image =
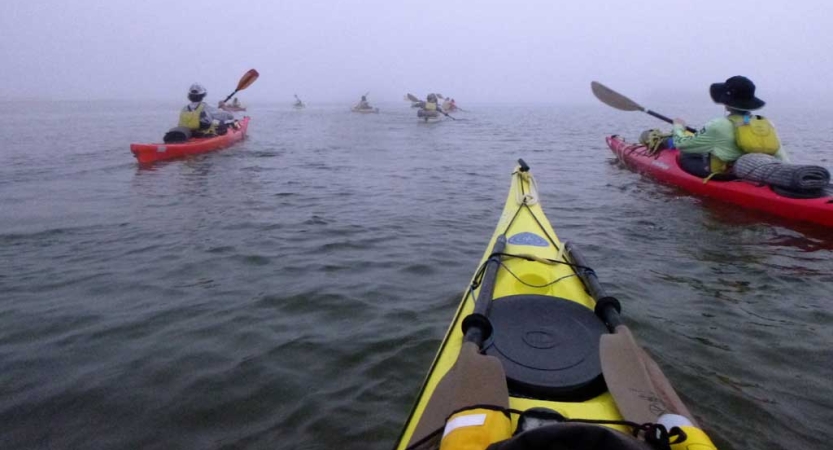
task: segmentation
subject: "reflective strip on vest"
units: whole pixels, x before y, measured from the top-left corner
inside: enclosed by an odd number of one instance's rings
[[[478,450],[485,449],[491,444],[510,438],[512,434],[510,418],[500,411],[476,408],[472,410],[466,410],[453,415],[447,422],[440,446],[440,450]]]

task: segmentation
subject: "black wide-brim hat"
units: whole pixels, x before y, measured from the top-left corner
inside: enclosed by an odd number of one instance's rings
[[[755,97],[755,86],[753,82],[747,78],[742,76],[734,76],[721,83],[715,83],[710,86],[710,95],[714,102],[726,105],[732,108],[740,110],[749,111],[761,108],[765,105],[765,101]]]

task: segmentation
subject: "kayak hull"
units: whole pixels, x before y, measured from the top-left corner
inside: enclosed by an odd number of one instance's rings
[[[224,105],[226,106],[220,107],[220,109],[231,112],[244,112],[247,110],[246,107],[236,107],[228,105]]]
[[[230,128],[225,135],[205,138],[193,138],[186,142],[173,144],[157,143],[149,144],[135,143],[130,145],[130,150],[136,158],[139,164],[149,164],[160,161],[175,159],[201,154],[226,148],[244,139],[250,118],[248,116],[239,121],[240,129]]]
[[[420,109],[417,113],[418,122],[423,123],[434,123],[442,121],[444,117],[440,112],[436,111],[428,111]]]
[[[663,183],[675,186],[697,195],[713,198],[753,210],[761,211],[795,221],[808,222],[833,227],[833,196],[810,199],[800,199],[785,197],[775,192],[768,186],[741,180],[725,181],[708,180],[705,184],[703,179],[684,172],[678,165],[679,150],[674,149],[664,150],[654,157],[648,154],[645,147],[626,142],[623,138],[614,135],[606,138],[607,144],[618,160],[632,171],[648,175]]]
[[[515,171],[507,200],[497,226],[472,280],[471,288],[464,295],[395,446],[399,450],[429,438],[444,426],[447,416],[438,414],[436,392],[445,393],[446,379],[455,371],[464,346],[464,320],[477,310],[481,287],[489,283],[477,276],[490,270],[483,268],[491,256],[497,242],[505,242],[505,248],[495,251],[503,255],[494,279],[494,288],[488,316],[496,331],[486,340],[483,352],[487,355],[502,351],[507,340],[500,341],[501,336],[511,335],[512,346],[522,341],[520,352],[499,360],[506,374],[509,408],[520,411],[543,407],[557,412],[566,418],[614,421],[621,421],[622,417],[613,396],[604,385],[608,375],[601,376],[599,349],[600,334],[609,335],[607,328],[594,312],[596,303],[574,268],[575,260],[568,245],[559,240],[537,200],[537,186],[529,173]],[[552,383],[544,388],[530,388],[512,366],[516,359],[521,371],[530,366],[533,381],[543,373],[543,384]],[[513,320],[519,317],[507,312],[526,310],[524,320]],[[516,429],[519,417],[515,412],[511,416],[511,429]],[[627,431],[625,426],[609,424],[614,430]],[[556,311],[569,312],[563,317],[549,312]],[[561,391],[551,389],[558,383],[563,383]],[[445,402],[443,395],[438,393],[439,403]],[[557,263],[543,263],[545,259]],[[595,332],[586,331],[595,326]]]
[[[379,108],[368,108],[364,109],[358,108],[352,108],[351,111],[355,113],[364,114],[378,114],[379,112]]]

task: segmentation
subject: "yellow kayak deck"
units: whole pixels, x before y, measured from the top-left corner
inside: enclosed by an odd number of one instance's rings
[[[563,243],[559,240],[538,201],[537,187],[531,173],[517,170],[513,173],[511,186],[504,208],[495,231],[481,260],[481,267],[486,263],[499,236],[505,236],[507,240],[503,254],[527,255],[535,259],[557,261],[566,264],[548,263],[516,257],[503,258],[495,280],[493,302],[497,303],[508,297],[522,295],[550,296],[559,298],[554,300],[569,300],[585,307],[592,314],[596,302],[587,293],[584,285],[569,261],[565,260]],[[405,449],[414,437],[415,430],[437,385],[456,362],[463,343],[462,321],[474,311],[475,300],[480,293],[478,288],[466,291],[426,379],[396,448]],[[610,394],[605,391],[594,397],[580,401],[556,401],[514,396],[510,386],[509,404],[512,409],[525,410],[535,407],[544,407],[557,411],[567,418],[611,420],[623,420]],[[435,418],[435,424],[442,424],[446,418]],[[517,415],[512,414],[513,430],[516,425]],[[478,272],[471,281],[476,281]]]

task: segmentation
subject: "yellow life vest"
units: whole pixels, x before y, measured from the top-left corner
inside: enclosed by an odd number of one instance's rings
[[[205,107],[205,103],[201,102],[196,109],[192,110],[187,109],[181,112],[178,126],[187,128],[193,131],[198,136],[202,135],[203,136],[216,134],[216,128],[213,122],[208,128],[203,129],[200,119]]]
[[[510,438],[512,434],[510,418],[501,411],[478,408],[461,411],[451,416],[446,424],[440,446],[440,450],[481,450],[486,448],[491,444]]]
[[[437,103],[427,102],[426,101],[424,108],[425,110],[430,111],[436,111],[437,109]]]
[[[205,108],[205,103],[201,102],[195,110],[189,110],[186,106],[186,109],[181,112],[179,120],[179,127],[187,128],[193,130],[200,130],[201,126],[200,119],[203,112]]]
[[[762,116],[756,115],[730,115],[729,118],[735,126],[736,145],[745,153],[761,153],[770,155],[774,155],[780,149],[781,145],[773,124],[767,119]]]

